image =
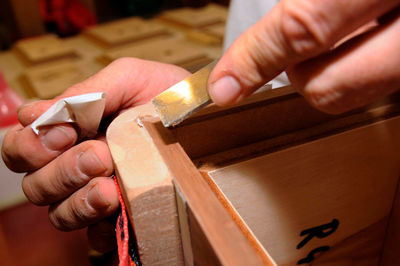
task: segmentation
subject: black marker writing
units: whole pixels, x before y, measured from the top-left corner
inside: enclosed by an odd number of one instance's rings
[[[315,258],[314,259],[314,254],[320,252],[328,251],[331,248],[328,246],[321,246],[311,251],[307,256],[307,257],[302,259],[297,262],[298,266],[300,264],[308,263],[312,262]]]
[[[299,236],[307,236],[297,245],[296,249],[300,249],[308,243],[311,239],[315,237],[318,238],[324,238],[330,235],[336,231],[339,225],[339,221],[337,219],[333,219],[330,223],[325,224],[315,227],[310,228],[302,231]],[[308,263],[312,262],[314,259],[314,255],[319,252],[323,252],[329,250],[329,246],[322,246],[312,250],[306,257],[298,261],[297,264],[301,264]]]
[[[297,249],[301,248],[306,244],[314,237],[320,238],[324,238],[335,232],[338,227],[339,223],[338,219],[333,219],[332,222],[322,225],[304,230],[300,233],[300,236],[308,235],[297,245]]]

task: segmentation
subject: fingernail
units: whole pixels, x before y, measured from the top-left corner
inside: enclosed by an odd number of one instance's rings
[[[49,129],[50,130],[40,131],[40,134],[42,142],[48,149],[57,151],[62,150],[66,147],[73,144],[74,138],[67,133],[61,126],[56,126]]]
[[[240,85],[236,79],[231,76],[224,76],[224,77],[216,81],[215,83],[211,84],[209,92],[211,98],[216,104],[221,105],[226,105],[230,104],[235,103],[241,94],[241,89]]]
[[[93,176],[102,174],[103,173],[107,170],[103,163],[100,160],[96,154],[90,149],[89,149],[79,155],[78,160],[78,166],[81,171],[85,174],[89,176]]]
[[[88,192],[87,197],[87,201],[90,206],[95,209],[100,209],[108,207],[111,204],[103,198],[99,191],[98,186],[99,185],[94,185]]]

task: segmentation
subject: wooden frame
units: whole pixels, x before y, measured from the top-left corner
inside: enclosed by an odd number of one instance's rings
[[[395,197],[400,169],[400,124],[398,98],[385,99],[373,105],[337,117],[314,110],[290,87],[257,94],[240,105],[230,108],[212,106],[172,130],[164,128],[149,104],[134,108],[120,115],[109,127],[107,137],[134,231],[137,239],[140,258],[144,265],[290,265],[308,263],[332,263],[336,265],[377,265],[389,265],[396,260],[398,213],[390,211],[398,201]]]

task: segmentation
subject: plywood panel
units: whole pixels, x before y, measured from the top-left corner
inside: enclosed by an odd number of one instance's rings
[[[230,166],[209,173],[216,184],[276,262],[280,265],[293,265],[317,248],[323,246],[339,249],[340,243],[362,231],[372,227],[389,217],[400,170],[400,118],[397,117],[335,135]],[[333,233],[321,238],[313,237],[300,248],[296,248],[308,235],[300,236],[301,231],[326,224],[325,234],[332,229]],[[384,232],[374,237],[373,241],[367,238],[356,245],[361,248],[371,244],[378,248],[383,246]],[[343,260],[348,256],[350,262],[354,256],[349,253],[341,255]],[[386,227],[385,222],[381,222],[380,232]],[[319,252],[314,256],[323,258],[324,254]]]
[[[24,68],[24,66],[20,60],[18,60],[17,56],[13,53],[11,51],[7,51],[5,52],[1,52],[0,55],[0,68],[4,75],[7,81],[10,82],[15,79],[20,75]]]
[[[160,19],[178,24],[179,25],[192,28],[199,28],[204,27],[215,24],[222,23],[226,21],[228,11],[226,7],[221,6],[213,4],[210,4],[203,8],[184,8],[167,11],[163,13],[159,16]]]
[[[63,42],[64,44],[69,47],[76,51],[80,58],[87,59],[92,59],[94,60],[99,56],[104,53],[104,49],[101,47],[97,45],[87,38],[86,38],[81,35],[73,37],[65,38],[64,37]]]
[[[156,115],[151,103],[134,108],[120,116],[108,127],[107,138],[111,153],[116,166],[116,170],[129,216],[137,241],[140,258],[143,265],[184,265],[174,189],[170,173],[145,129],[137,121],[141,116]]]
[[[165,26],[153,21],[145,20],[137,17],[133,17],[108,23],[93,27],[85,32],[85,35],[91,38],[96,41],[100,44],[108,48],[110,48],[137,41],[155,37],[160,36],[167,36],[172,34]]]
[[[215,36],[223,40],[226,28],[224,23],[219,24],[210,26],[204,28],[203,31],[207,33]]]
[[[186,41],[174,38],[163,40],[149,41],[134,45],[130,45],[123,48],[116,49],[105,53],[103,57],[106,63],[108,63],[122,57],[133,57],[177,65],[186,68],[199,65],[205,65],[213,60],[203,51],[196,46],[192,45]]]
[[[195,29],[187,30],[186,35],[187,38],[194,41],[207,45],[221,45],[223,42],[225,30],[225,23],[220,23],[218,24],[209,26],[199,29]]]
[[[37,97],[41,99],[47,99],[52,98],[60,94],[69,87],[86,79],[86,78],[100,70],[102,66],[94,62],[90,61],[79,60],[72,62],[61,62],[51,63],[30,68],[25,71],[21,77],[21,81],[25,89],[31,97]]]
[[[13,89],[23,97],[28,97],[28,96],[18,80],[19,77],[23,71],[25,67],[24,65],[12,51],[7,51],[5,52],[1,52],[0,55],[0,70],[2,71],[7,82],[11,87]]]
[[[69,58],[76,59],[78,56],[76,52],[70,47],[64,44],[60,39],[53,35],[43,35],[45,36],[37,37],[20,41],[14,46],[14,50],[20,57],[23,62],[28,65],[36,65],[40,63],[56,60],[64,58]]]

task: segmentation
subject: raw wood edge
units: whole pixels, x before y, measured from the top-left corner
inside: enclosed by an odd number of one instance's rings
[[[175,183],[179,188],[187,202],[189,209],[189,216],[190,224],[197,224],[197,231],[190,227],[191,242],[193,249],[193,253],[195,265],[199,258],[195,253],[197,251],[193,244],[199,244],[194,237],[203,235],[211,247],[219,261],[223,265],[275,265],[268,254],[258,247],[256,243],[249,241],[241,229],[222,205],[217,197],[188,157],[181,146],[175,139],[171,131],[163,127],[161,121],[155,122],[152,118],[142,120],[144,126],[153,139],[154,143],[162,156],[166,164],[173,175]],[[206,242],[204,246],[208,245]]]
[[[127,208],[130,221],[136,237],[141,262],[145,265],[184,265],[177,210],[174,188],[171,176],[160,155],[146,131],[141,125],[140,120],[142,116],[154,116],[155,113],[151,104],[147,104],[130,109],[122,114],[113,121],[107,131],[107,140],[114,161],[116,172]]]

